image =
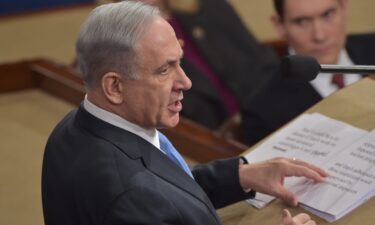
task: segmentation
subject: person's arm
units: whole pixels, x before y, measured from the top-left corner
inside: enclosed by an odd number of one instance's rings
[[[207,194],[213,204],[215,208],[220,208],[239,201],[242,200],[254,197],[255,192],[251,191],[249,193],[243,190],[239,180],[238,166],[239,168],[240,159],[239,157],[227,158],[229,159],[217,160],[213,161],[207,164],[203,164],[195,166],[192,171],[194,177],[197,182]]]
[[[125,192],[118,196],[106,211],[106,214],[103,223],[104,225],[125,224],[163,225],[178,224],[184,224],[176,207],[166,198],[161,193],[157,193],[151,188],[143,187],[139,187]]]

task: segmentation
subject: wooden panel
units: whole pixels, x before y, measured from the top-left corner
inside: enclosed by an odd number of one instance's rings
[[[28,77],[28,85],[17,85],[18,90],[33,87],[42,89],[46,92],[65,100],[76,105],[80,104],[83,99],[85,93],[82,80],[79,77],[77,72],[68,66],[63,66],[47,60],[39,59],[26,62],[17,63],[10,66],[0,66],[0,72],[2,71],[6,74],[15,74],[7,77],[7,83],[17,83],[20,78]],[[239,155],[249,147],[232,140],[224,138],[220,133],[208,129],[185,118],[181,118],[179,125],[175,128],[163,130],[164,133],[169,137],[176,147],[180,150],[182,154],[197,162],[206,162],[215,159],[229,157]],[[0,91],[4,92],[9,90],[8,85],[0,86]]]
[[[263,43],[270,47],[274,49],[274,50],[280,58],[281,57],[288,55],[288,44],[286,40],[272,40],[274,41],[270,41]]]
[[[21,61],[23,62],[4,64],[0,65],[0,93],[21,90],[31,88],[34,86],[33,81],[33,77],[32,73],[29,68],[28,63],[30,62],[26,61]]]
[[[226,139],[216,132],[208,129],[192,121],[185,118],[180,118],[180,122],[175,128],[163,130],[163,132],[171,139],[173,143],[180,152],[184,155],[186,155],[199,162],[206,162],[215,159],[221,158],[232,157],[240,154],[249,148],[249,147],[240,143],[230,139]]]
[[[324,99],[306,111],[306,113],[312,113],[317,112],[352,125],[356,127],[370,131],[375,129],[375,88],[374,75],[370,78],[366,78],[338,91]],[[258,224],[260,220],[265,225],[272,225],[279,224],[281,209],[288,207],[282,203],[278,199],[271,204],[260,210],[251,207],[245,202],[241,202],[231,206],[221,209],[218,213],[223,220],[223,224],[239,225]],[[349,214],[333,223],[330,223],[312,214],[312,218],[320,225],[332,225],[330,224],[341,225],[357,224],[366,225],[373,225],[375,220],[375,198],[373,198],[359,207]],[[253,150],[266,141],[269,137],[276,135],[277,131],[264,139],[256,145],[250,148],[244,155]],[[291,209],[293,214],[307,212],[299,206]]]
[[[65,100],[78,106],[83,99],[85,94],[82,81],[75,72],[75,71],[68,67],[61,66],[45,60],[39,60],[34,62],[30,63],[30,67],[34,74],[34,80],[35,86],[49,93]]]

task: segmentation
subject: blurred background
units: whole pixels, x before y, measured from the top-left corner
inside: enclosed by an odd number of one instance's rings
[[[41,165],[44,146],[48,136],[55,124],[75,106],[35,90],[22,92],[0,94],[0,224],[14,225],[43,224],[40,188]],[[81,0],[0,0],[0,64],[44,57],[60,63],[69,65],[73,63],[75,57],[74,44],[80,25],[91,10],[98,4],[106,3],[105,1]],[[278,38],[271,24],[270,17],[273,11],[271,0],[229,0],[241,17],[251,32],[261,41],[270,41]],[[351,0],[349,8],[348,29],[349,33],[375,32],[375,0]]]
[[[68,2],[64,5],[70,5],[74,2],[84,5],[73,7],[61,8],[64,4],[60,3],[59,9],[51,10],[47,10],[45,6],[43,11],[39,12],[33,7],[34,13],[17,14],[5,15],[4,9],[0,12],[4,15],[0,17],[0,63],[24,59],[39,57],[46,57],[64,63],[71,63],[74,59],[74,43],[81,23],[94,6],[95,2],[91,4],[83,4],[83,2],[94,2],[91,0],[54,0],[48,1],[36,0],[30,1],[24,0],[24,2],[51,2],[58,5],[56,2]],[[233,6],[242,18],[246,25],[259,40],[264,41],[272,40],[278,37],[271,25],[270,18],[273,12],[271,0],[230,0]],[[358,0],[354,1],[349,1],[349,8],[348,29],[349,33],[371,32],[375,30],[375,14],[373,11],[375,7],[375,1],[367,0]],[[17,1],[11,0],[0,0],[0,10],[8,1],[17,6]]]

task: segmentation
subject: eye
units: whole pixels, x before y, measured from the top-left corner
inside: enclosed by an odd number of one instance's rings
[[[162,67],[159,72],[159,73],[163,75],[168,74],[170,67],[171,66],[167,65],[163,67]]]
[[[330,9],[332,10],[329,10],[322,14],[322,18],[326,20],[329,20],[334,17],[336,10],[334,9]]]
[[[294,24],[301,27],[305,27],[309,25],[311,21],[310,19],[306,18],[297,18],[293,20],[293,24]]]

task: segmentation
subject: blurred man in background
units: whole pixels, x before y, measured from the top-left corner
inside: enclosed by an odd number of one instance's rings
[[[288,42],[288,54],[297,54],[313,56],[322,64],[336,64],[343,65],[364,64],[375,65],[375,34],[346,35],[346,23],[348,7],[348,0],[273,0],[276,13],[272,18],[273,23],[281,38]],[[254,95],[248,96],[242,111],[245,142],[249,144],[253,144],[298,115],[328,95],[362,78],[361,74],[326,74],[318,75],[316,79],[310,82],[295,82],[281,79],[277,73],[271,80]]]

